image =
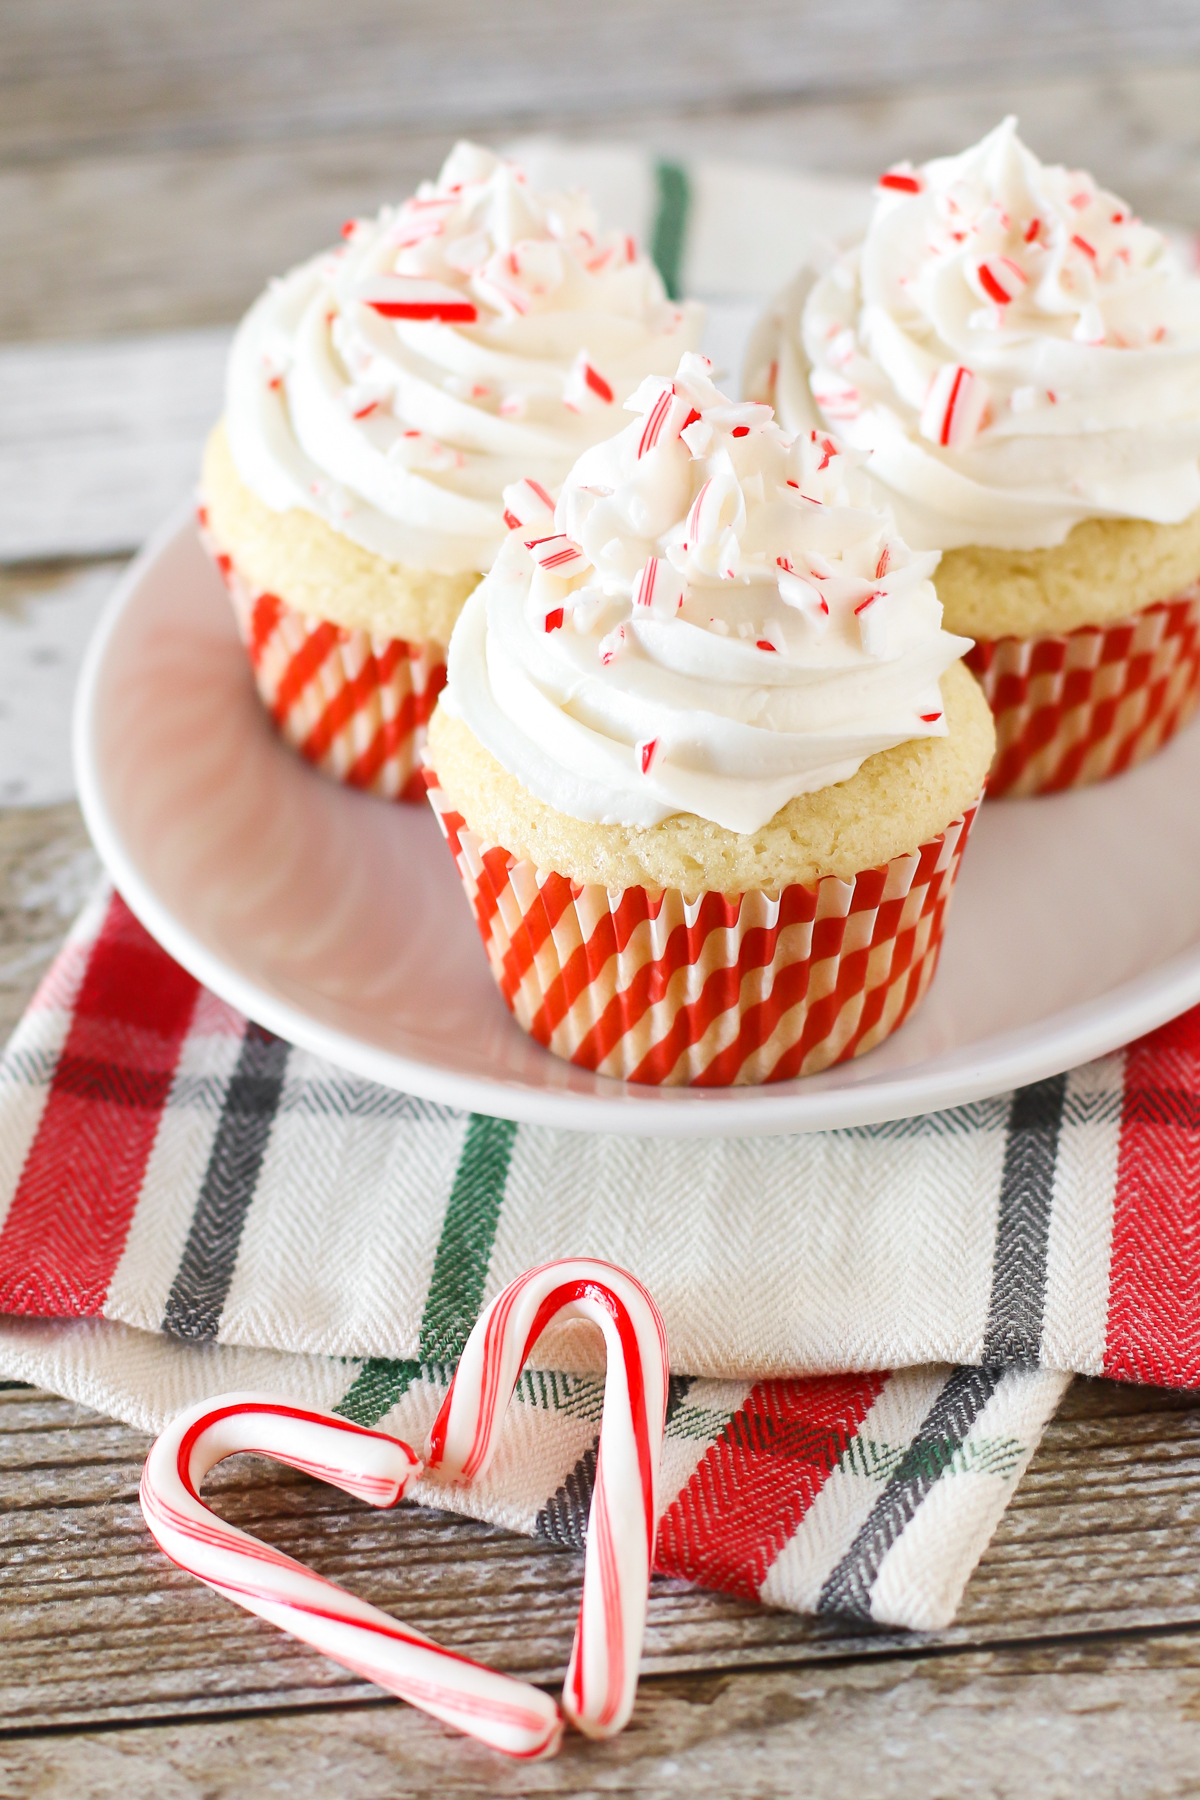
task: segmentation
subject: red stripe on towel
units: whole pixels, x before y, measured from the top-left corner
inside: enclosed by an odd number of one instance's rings
[[[660,1522],[655,1560],[659,1572],[756,1599],[769,1569],[791,1538],[853,1439],[889,1376],[874,1373],[759,1382],[708,1450]]]
[[[1134,1382],[1191,1388],[1200,1385],[1200,1009],[1193,1010],[1130,1047],[1126,1054],[1125,1089],[1114,1211],[1104,1374]]]
[[[126,1240],[165,1103],[200,990],[198,984],[153,941],[115,894],[91,953],[42,1116],[0,1236],[0,1313],[74,1317],[99,1313]]]

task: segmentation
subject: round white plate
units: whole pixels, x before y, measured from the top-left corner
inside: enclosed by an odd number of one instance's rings
[[[1192,728],[1138,770],[1078,795],[985,804],[962,868],[937,979],[913,1019],[874,1053],[814,1077],[764,1087],[706,1091],[638,1086],[583,1072],[551,1056],[516,1027],[493,985],[454,866],[430,811],[351,793],[321,778],[279,744],[259,705],[222,586],[189,521],[172,523],[133,565],[104,615],[87,657],[77,703],[75,760],[84,812],[97,847],[128,904],[167,951],[217,994],[286,1039],[380,1083],[455,1106],[542,1124],[645,1135],[781,1133],[861,1124],[946,1108],[1058,1072],[1116,1047],[1200,1000],[1200,733]]]

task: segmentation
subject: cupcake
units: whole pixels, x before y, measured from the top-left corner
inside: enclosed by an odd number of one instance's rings
[[[263,700],[284,737],[323,773],[381,795],[412,797],[425,728],[445,676],[445,648],[460,608],[523,513],[506,515],[502,491],[524,477],[535,508],[559,485],[582,450],[613,432],[622,404],[648,374],[669,372],[700,336],[702,308],[670,303],[653,264],[624,233],[602,232],[584,194],[533,194],[519,168],[465,142],[412,200],[344,227],[345,242],[272,284],[241,323],[229,363],[225,414],[208,443],[202,474],[201,527],[228,585]]]
[[[1185,271],[1167,242],[1085,174],[1041,165],[1019,140],[1011,118],[964,154],[885,173],[866,236],[818,279],[798,279],[754,337],[750,391],[769,394],[788,430],[830,425],[869,456],[869,472],[911,546],[944,552],[936,579],[947,628],[977,640],[969,658],[997,717],[998,749],[988,795],[1053,792],[1114,775],[1155,751],[1192,715],[1200,695],[1200,282]]]
[[[867,1051],[898,1027],[934,975],[948,901],[995,742],[990,712],[959,659],[970,644],[945,632],[931,576],[937,555],[912,553],[870,495],[861,457],[825,431],[786,436],[765,404],[731,402],[714,387],[706,358],[686,354],[673,380],[648,378],[627,404],[633,423],[579,458],[555,507],[510,534],[490,574],[468,600],[451,639],[448,684],[430,726],[428,781],[501,991],[520,1024],[550,1050],[585,1068],[643,1083],[728,1085],[783,1080]]]

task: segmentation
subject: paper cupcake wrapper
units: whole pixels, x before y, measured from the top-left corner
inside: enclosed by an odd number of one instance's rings
[[[964,660],[980,682],[997,722],[997,752],[988,780],[988,798],[1049,793],[1085,785],[1116,775],[1154,753],[1191,717],[1200,702],[1200,588],[1200,583],[1170,600],[1154,604],[1126,620],[1103,627],[1085,627],[1065,635],[978,641]]]
[[[532,863],[484,841],[470,829],[427,770],[430,798],[466,889],[496,983],[519,1024],[557,1056],[603,1074],[648,1084],[729,1086],[785,1080],[867,1052],[899,1027],[923,996],[935,972],[949,899],[979,802],[918,850],[844,881],[831,877],[786,887],[776,898],[757,891],[733,897],[709,892],[690,902],[677,890],[607,889],[537,872]]]
[[[215,542],[201,514],[201,535],[228,588],[240,634],[252,665],[260,697],[285,741],[322,773],[345,784],[391,799],[421,800],[425,790],[421,772],[427,725],[446,677],[443,646],[388,638],[318,620],[291,608],[276,595],[255,590],[241,577],[232,558]]]

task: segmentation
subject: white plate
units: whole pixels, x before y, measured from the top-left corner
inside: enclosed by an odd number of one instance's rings
[[[172,955],[217,994],[292,1042],[383,1084],[456,1106],[532,1122],[643,1135],[734,1135],[814,1130],[913,1115],[976,1099],[1065,1069],[1116,1047],[1200,1000],[1200,733],[1191,728],[1140,769],[1080,794],[984,805],[958,882],[940,970],[915,1018],[871,1055],[809,1078],[758,1088],[696,1091],[635,1086],[574,1069],[521,1033],[494,988],[453,864],[433,817],[422,807],[384,803],[323,780],[278,743],[259,705],[222,586],[188,521],[172,523],[134,564],[107,609],[88,652],[76,709],[76,761],[84,812],[96,845],[129,906]]]

